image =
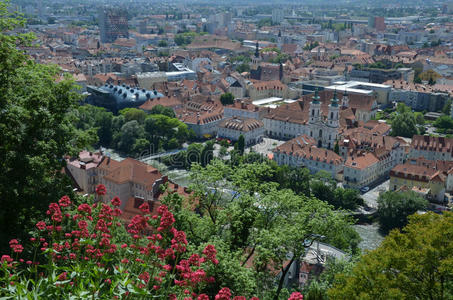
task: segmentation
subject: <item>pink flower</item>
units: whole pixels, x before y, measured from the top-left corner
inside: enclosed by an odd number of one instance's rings
[[[82,230],[87,228],[88,224],[86,221],[82,220],[78,222],[78,227]]]
[[[231,293],[229,289],[229,288],[224,287],[226,288],[222,288],[215,297],[215,300],[230,300],[231,296]]]
[[[89,214],[90,216],[91,212],[91,208],[88,204],[84,203],[84,204],[79,205],[78,210],[80,212],[85,212]]]
[[[139,208],[144,214],[145,212],[145,214],[150,212],[149,210],[149,206],[147,202],[145,202],[139,206]]]
[[[58,281],[63,281],[67,279],[67,274],[68,273],[65,272],[61,273],[58,277]]]
[[[146,283],[148,283],[150,278],[150,276],[148,272],[143,272],[138,278],[142,280]]]
[[[119,207],[121,204],[121,199],[120,201],[119,197],[115,196],[111,201],[111,204],[116,207]]]
[[[96,194],[100,196],[102,196],[106,194],[106,189],[105,185],[101,184],[99,184],[96,188]]]
[[[61,199],[60,197],[59,204],[61,207],[68,207],[71,203],[70,198],[67,196],[63,196]]]
[[[217,264],[218,264],[218,260],[216,258],[216,254],[217,252],[214,246],[212,245],[207,245],[203,251],[203,253],[209,261],[210,260],[212,263]]]
[[[288,299],[289,300],[303,300],[303,295],[299,292],[293,292]]]
[[[209,297],[205,294],[200,294],[197,298],[197,300],[209,300]]]
[[[1,263],[8,262],[6,263],[10,263],[14,260],[8,255],[2,255],[1,260],[0,258]]]

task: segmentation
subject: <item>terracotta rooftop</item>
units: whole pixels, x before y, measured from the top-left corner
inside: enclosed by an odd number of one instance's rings
[[[166,107],[170,107],[172,108],[182,104],[182,100],[181,102],[177,97],[169,96],[171,97],[166,97],[151,99],[148,100],[138,108],[149,111],[153,108],[158,105],[161,105]]]
[[[104,177],[105,180],[109,180],[114,182],[118,184],[129,182],[141,184],[145,186],[147,190],[151,190],[154,183],[157,179],[163,178],[159,171],[155,168],[151,166],[131,158],[127,158],[121,162],[108,158],[104,158],[102,162],[100,163],[99,168],[103,170],[107,171],[107,173]]]
[[[366,152],[368,153],[362,154],[364,155],[352,156],[348,157],[348,158],[345,163],[345,167],[347,167],[362,170],[371,166],[379,162],[379,160],[374,153]]]
[[[421,135],[416,135],[412,137],[411,149],[430,151],[440,152],[453,153],[453,138],[440,137],[436,137]]]
[[[301,135],[277,147],[273,152],[278,152],[290,155],[297,157],[301,157],[309,160],[322,162],[330,164],[339,165],[343,163],[343,159],[338,155],[332,151],[314,146],[316,142],[314,139],[305,135]]]
[[[263,122],[262,122],[258,120],[249,118],[233,117],[234,118],[230,118],[222,120],[218,125],[218,127],[244,132],[248,132],[264,126]]]

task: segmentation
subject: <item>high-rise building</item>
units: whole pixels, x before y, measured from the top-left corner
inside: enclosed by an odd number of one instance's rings
[[[118,38],[129,38],[128,25],[127,11],[119,9],[113,8],[101,8],[99,12],[99,17],[100,37],[102,43],[109,43],[114,42]]]
[[[375,23],[374,21],[375,26],[375,29],[378,31],[385,31],[386,29],[386,27],[384,17],[375,17]]]
[[[385,31],[386,28],[385,21],[384,17],[374,16],[368,18],[368,27],[376,29],[378,31]]]
[[[281,23],[283,21],[284,17],[284,11],[281,9],[273,9],[272,12],[272,22],[275,23]]]

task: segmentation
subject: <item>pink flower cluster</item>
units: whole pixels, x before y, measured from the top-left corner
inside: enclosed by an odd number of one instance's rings
[[[143,203],[139,208],[142,214],[135,215],[125,227],[132,238],[128,239],[128,243],[121,242],[116,238],[117,230],[125,224],[118,218],[122,213],[120,209],[121,201],[117,196],[107,203],[83,203],[76,207],[68,196],[64,196],[56,203],[51,203],[47,211],[48,219],[37,222],[35,236],[30,239],[32,246],[41,250],[42,261],[50,261],[52,267],[57,268],[54,274],[59,274],[54,284],[59,288],[70,288],[77,283],[77,278],[69,279],[65,267],[77,263],[90,264],[99,268],[107,268],[107,276],[98,280],[109,286],[108,291],[116,288],[114,276],[120,274],[135,284],[137,288],[144,289],[153,295],[168,299],[177,299],[177,295],[168,293],[178,291],[186,299],[209,300],[208,296],[204,294],[197,295],[194,291],[201,291],[200,287],[208,286],[216,281],[209,271],[218,264],[216,248],[212,245],[206,245],[201,254],[187,252],[188,243],[185,232],[177,230],[174,226],[175,218],[166,205],[161,205],[157,210],[157,215],[152,216],[148,203]],[[24,262],[31,272],[37,272],[33,266],[38,264],[38,261],[25,261],[21,258],[18,263],[10,255],[3,255],[0,261],[12,277],[16,269],[16,265]],[[232,297],[231,290],[224,286],[215,297],[216,300],[247,300],[241,296]],[[12,239],[9,244],[16,257],[25,249],[18,240]],[[105,185],[96,187],[96,193],[101,196],[106,194]],[[303,296],[299,293],[293,293],[289,300],[301,300]],[[40,277],[47,276],[43,273],[38,273]]]

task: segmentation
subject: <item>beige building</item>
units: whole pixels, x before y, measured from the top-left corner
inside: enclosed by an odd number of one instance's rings
[[[265,131],[263,122],[259,120],[247,118],[237,117],[233,117],[222,120],[218,125],[217,136],[220,138],[225,138],[233,141],[237,141],[239,139],[240,135],[244,135],[245,145],[247,146],[255,144],[261,142]]]
[[[100,184],[106,185],[107,193],[103,198],[106,202],[118,195],[122,203],[121,209],[123,209],[128,202],[133,201],[142,203],[145,201],[151,202],[156,200],[160,194],[159,185],[168,181],[167,177],[162,175],[156,168],[131,158],[119,161],[110,158],[99,153],[94,153],[86,151],[82,151],[77,158],[68,158],[65,170],[67,175],[73,180],[76,187],[86,193],[94,193],[97,185]]]
[[[423,157],[429,160],[440,160],[453,161],[453,138],[439,137],[425,136],[417,135],[412,138],[409,155],[410,158],[416,158]]]
[[[391,170],[390,175],[390,190],[399,190],[405,188],[415,190],[426,190],[426,195],[429,201],[443,202],[445,193],[453,191],[453,161],[438,161],[428,160],[421,157],[417,159],[409,159],[406,163],[398,165]]]
[[[72,158],[66,158],[66,164],[65,173],[70,176],[77,188],[86,193],[94,193],[96,185],[98,181],[97,167],[104,157],[99,151],[95,153],[88,151],[84,150],[79,153],[78,157]]]
[[[343,168],[343,159],[333,151],[316,147],[316,140],[306,135],[301,135],[277,147],[273,152],[273,159],[280,165],[286,164],[287,165],[297,167],[306,167],[313,173],[323,170],[331,174],[334,179],[341,180],[341,172]]]

